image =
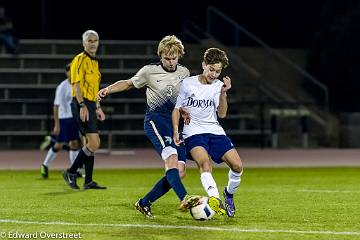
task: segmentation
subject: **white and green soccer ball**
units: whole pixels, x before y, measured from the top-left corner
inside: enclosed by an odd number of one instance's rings
[[[215,213],[210,207],[208,203],[209,198],[207,197],[203,197],[199,200],[200,204],[194,207],[190,208],[190,213],[194,220],[208,220],[212,218],[215,214]]]

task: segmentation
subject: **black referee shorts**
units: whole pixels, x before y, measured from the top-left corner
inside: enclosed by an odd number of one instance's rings
[[[87,107],[89,114],[89,120],[85,122],[82,122],[80,118],[80,106],[76,98],[73,98],[71,105],[71,108],[73,116],[79,126],[79,129],[82,135],[84,136],[89,133],[98,133],[98,120],[96,114],[96,104],[95,102],[84,99],[84,102]]]

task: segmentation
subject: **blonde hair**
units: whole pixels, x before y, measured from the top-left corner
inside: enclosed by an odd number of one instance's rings
[[[98,40],[99,38],[99,36],[97,32],[93,30],[88,30],[84,32],[82,36],[82,41],[84,42],[88,39],[90,35],[93,35],[97,37]]]
[[[157,53],[160,58],[163,54],[172,55],[177,54],[179,58],[183,57],[184,53],[185,55],[184,47],[180,39],[179,39],[174,35],[167,35],[169,36],[165,36],[159,43]]]
[[[229,61],[227,56],[226,53],[218,48],[210,48],[206,50],[204,54],[203,61],[206,64],[212,64],[221,63],[223,68],[225,68],[229,65]]]

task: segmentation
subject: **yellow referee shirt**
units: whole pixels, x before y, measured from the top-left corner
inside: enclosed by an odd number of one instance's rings
[[[74,86],[75,83],[79,82],[80,89],[83,95],[83,97],[90,101],[96,101],[96,97],[99,90],[101,75],[99,68],[98,60],[90,55],[84,51],[76,56],[71,63],[71,67],[70,72],[72,88],[72,96],[75,97],[75,93]]]

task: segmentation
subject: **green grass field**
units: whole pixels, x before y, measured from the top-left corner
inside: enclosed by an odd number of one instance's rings
[[[40,238],[40,234],[71,233],[81,233],[81,239],[173,239],[222,239],[341,239],[360,239],[360,168],[251,168],[245,170],[240,187],[236,195],[237,212],[234,219],[216,215],[212,220],[202,222],[193,220],[189,213],[182,213],[177,210],[179,204],[175,194],[172,191],[153,205],[153,213],[157,215],[155,219],[147,219],[133,209],[133,203],[151,188],[153,184],[162,174],[163,170],[136,169],[126,170],[95,170],[95,180],[109,188],[105,190],[73,191],[64,182],[59,171],[51,171],[49,180],[42,180],[38,171],[0,171],[0,238],[11,239],[9,233],[36,234],[38,239],[55,239],[53,238]],[[197,169],[188,169],[187,176],[184,181],[189,193],[206,195],[201,186]],[[227,169],[220,168],[213,170],[220,192],[227,182]]]

